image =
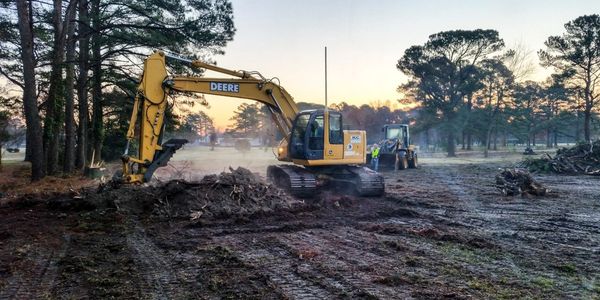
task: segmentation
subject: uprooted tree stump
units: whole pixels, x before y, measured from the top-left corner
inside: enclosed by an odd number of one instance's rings
[[[527,170],[515,168],[514,169],[506,168],[507,169],[502,169],[500,173],[496,175],[496,186],[501,192],[505,196],[528,195],[544,196],[550,191],[531,177],[531,175]]]

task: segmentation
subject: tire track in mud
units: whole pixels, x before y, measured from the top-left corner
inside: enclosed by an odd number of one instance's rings
[[[330,228],[301,231],[283,234],[232,235],[220,237],[216,242],[232,249],[245,261],[253,264],[265,273],[274,284],[284,292],[285,296],[294,299],[329,299],[333,297],[344,298],[377,298],[386,299],[411,297],[406,285],[401,284],[391,287],[375,284],[377,280],[401,269],[403,264],[394,253],[382,248],[375,252],[373,248],[384,245],[371,233],[344,226],[335,226]]]
[[[177,286],[177,281],[172,270],[170,261],[163,255],[153,242],[148,239],[143,229],[136,225],[132,233],[128,234],[126,238],[127,245],[132,251],[134,261],[138,267],[138,270],[144,281],[140,283],[141,285],[140,289],[144,299],[167,299],[172,298],[177,293],[173,288]]]
[[[292,255],[288,250],[269,239],[268,235],[259,239],[253,238],[231,235],[224,237],[222,243],[235,251],[242,260],[255,266],[274,284],[284,293],[286,297],[293,299],[330,299],[336,296],[320,283],[305,279],[299,273],[299,269],[308,266],[297,259],[292,259]]]
[[[488,270],[501,276],[512,275],[531,288],[539,288],[540,282],[550,282],[551,286],[543,286],[542,290],[553,291],[559,295],[577,295],[581,297],[599,289],[597,267],[600,263],[597,255],[600,248],[600,237],[597,224],[600,224],[599,206],[593,202],[592,190],[599,191],[599,187],[591,187],[593,181],[581,179],[583,197],[578,197],[580,186],[558,187],[558,196],[534,197],[503,197],[498,193],[489,193],[493,188],[493,175],[496,168],[486,166],[485,178],[471,172],[463,166],[439,166],[427,169],[435,178],[447,186],[447,190],[458,199],[454,207],[448,207],[447,217],[451,220],[461,219],[470,225],[468,234],[478,231],[487,239],[501,247],[501,260],[496,262],[496,268]],[[541,177],[541,182],[553,188],[549,183],[562,182],[559,175]],[[583,287],[582,282],[592,282],[591,286]],[[483,266],[487,269],[493,266]],[[482,189],[486,185],[488,190]]]
[[[214,243],[211,238],[203,234],[196,235],[195,230],[175,231],[165,230],[154,231],[158,228],[145,228],[140,224],[136,224],[132,233],[127,236],[127,243],[142,279],[141,286],[143,299],[229,299],[233,298],[268,299],[279,299],[284,298],[279,290],[267,281],[269,280],[255,268],[253,262],[246,263],[228,249]]]
[[[500,236],[511,234],[537,231],[539,235],[548,234],[542,238],[536,236],[534,240],[546,241],[555,245],[570,247],[575,247],[557,239],[561,239],[564,235],[583,236],[593,236],[600,232],[600,227],[592,224],[600,224],[600,217],[589,214],[585,215],[575,211],[571,211],[569,207],[565,207],[560,203],[561,199],[540,200],[532,199],[521,200],[517,198],[507,199],[506,203],[500,204],[482,200],[483,198],[473,186],[481,183],[481,179],[478,180],[462,172],[460,177],[453,173],[447,166],[427,169],[445,184],[450,192],[458,198],[458,203],[462,210],[451,208],[452,213],[458,216],[452,216],[453,220],[462,215],[462,219],[468,219],[470,223],[493,235]],[[565,216],[567,214],[579,219],[575,224],[564,223],[540,224],[549,219]],[[581,248],[594,252],[598,251],[598,243],[594,246]],[[502,197],[498,194],[495,198],[502,201]],[[532,237],[526,234],[522,237]],[[538,251],[544,251],[542,246]],[[545,207],[541,211],[540,207]]]
[[[50,291],[56,280],[58,273],[58,263],[66,255],[70,240],[70,236],[66,233],[63,237],[64,241],[60,249],[47,252],[46,249],[36,249],[35,252],[28,250],[28,255],[25,259],[29,262],[29,268],[12,274],[7,283],[0,291],[0,299],[22,299],[45,298],[50,297]]]
[[[403,295],[400,291],[389,288],[374,285],[375,274],[395,268],[398,262],[390,257],[384,257],[372,251],[371,247],[379,244],[378,240],[371,235],[348,227],[335,227],[325,230],[317,230],[310,232],[302,232],[295,234],[278,237],[278,242],[297,256],[305,252],[309,255],[316,255],[306,261],[311,265],[311,271],[328,275],[321,280],[333,290],[342,295],[367,295],[385,299]]]

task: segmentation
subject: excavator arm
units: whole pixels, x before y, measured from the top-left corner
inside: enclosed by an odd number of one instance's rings
[[[273,120],[285,139],[282,143],[286,143],[293,124],[294,119],[298,112],[298,108],[293,99],[285,89],[271,80],[264,79],[258,72],[235,71],[222,68],[199,61],[192,61],[170,56],[158,51],[148,57],[144,63],[144,70],[134,103],[133,110],[127,134],[127,144],[125,152],[122,158],[123,164],[122,173],[118,178],[127,183],[140,183],[149,181],[156,169],[166,165],[171,156],[188,140],[180,139],[171,139],[163,144],[164,121],[168,95],[173,92],[190,92],[240,98],[258,101],[264,104],[269,108]],[[197,68],[202,68],[232,76],[237,78],[209,78],[194,76],[168,76],[166,58],[176,59]],[[130,142],[136,138],[136,127],[139,118],[139,150],[137,156],[129,156]],[[287,146],[279,146],[278,160],[287,160]]]

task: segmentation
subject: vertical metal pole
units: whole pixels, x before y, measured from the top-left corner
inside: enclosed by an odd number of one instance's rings
[[[325,108],[326,110],[328,106],[327,91],[327,47],[325,47]]]

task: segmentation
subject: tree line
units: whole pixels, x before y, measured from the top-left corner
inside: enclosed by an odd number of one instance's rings
[[[208,60],[213,55],[223,53],[223,49],[235,34],[232,4],[227,0],[164,0],[160,1],[120,0],[1,0],[0,5],[0,75],[15,92],[4,94],[0,99],[0,109],[16,115],[23,115],[26,126],[26,160],[31,162],[32,180],[38,180],[47,175],[55,175],[60,172],[69,173],[84,168],[91,160],[100,161],[105,157],[113,157],[124,149],[123,137],[132,107],[132,99],[135,94],[142,59],[154,48],[174,52],[191,58]],[[174,109],[166,115],[176,127],[178,119]],[[176,64],[172,68],[181,72],[198,72]]]
[[[566,23],[562,35],[547,37],[544,48],[537,52],[541,65],[554,71],[548,79],[542,82],[525,80],[531,71],[523,49],[508,49],[496,30],[451,30],[430,35],[428,40],[422,45],[415,45],[407,49],[397,63],[398,70],[408,76],[408,81],[397,87],[404,101],[420,103],[420,108],[416,112],[416,131],[427,133],[434,131],[444,136],[443,144],[449,156],[455,156],[457,143],[465,149],[472,149],[474,142],[482,143],[486,157],[488,149],[495,148],[498,141],[506,144],[508,139],[530,146],[536,144],[536,137],[544,133],[547,146],[556,146],[560,135],[576,141],[591,141],[600,95],[600,16],[596,14],[582,16]]]
[[[399,86],[400,104],[418,104],[418,108],[404,109],[393,109],[391,103],[374,103],[357,106],[342,102],[330,105],[330,109],[341,111],[348,128],[366,130],[369,144],[382,140],[381,127],[392,122],[410,124],[412,134],[421,137],[420,144],[426,147],[444,148],[450,156],[455,156],[459,145],[464,150],[472,150],[476,144],[488,155],[488,150],[497,149],[498,145],[523,144],[531,148],[543,140],[547,147],[557,147],[560,141],[591,141],[598,126],[597,104],[600,93],[600,17],[596,14],[578,17],[564,25],[565,30],[561,35],[547,37],[544,49],[540,49],[537,53],[541,66],[555,71],[549,77],[541,82],[528,80],[536,68],[528,50],[520,44],[509,49],[496,30],[452,30],[432,34],[424,44],[408,47],[395,67],[409,78]],[[253,136],[260,135],[268,127],[259,104],[240,106],[232,119],[236,122],[229,131]],[[299,109],[316,109],[325,107],[319,104],[300,102]]]

